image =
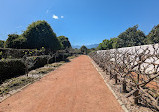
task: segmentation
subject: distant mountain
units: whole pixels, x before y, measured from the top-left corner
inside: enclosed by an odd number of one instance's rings
[[[89,49],[98,47],[99,44],[93,44],[89,45],[87,45],[85,46]]]
[[[75,48],[80,49],[81,46],[77,45],[72,45],[72,48]]]
[[[89,49],[98,47],[99,44],[93,44],[89,45],[84,45]],[[80,49],[82,47],[79,45],[72,45],[72,48],[75,48]]]

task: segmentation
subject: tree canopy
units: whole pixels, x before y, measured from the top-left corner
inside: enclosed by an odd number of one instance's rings
[[[152,44],[159,43],[159,24],[153,28],[147,36],[148,40],[147,38],[147,43],[150,44]]]
[[[9,34],[8,37],[7,41],[6,39],[5,47],[8,48],[18,48],[16,49],[26,48],[26,38],[22,37],[21,35],[15,34]]]
[[[68,38],[64,36],[59,36],[58,39],[61,45],[61,49],[71,48],[71,45]]]
[[[110,40],[104,39],[102,43],[101,42],[97,48],[97,50],[104,50],[116,48],[127,47],[136,46],[143,45],[147,43],[147,38],[144,33],[140,30],[138,30],[138,26],[137,25],[132,27],[131,27],[127,29],[127,30],[123,32],[116,38],[111,38]]]
[[[80,49],[81,53],[86,54],[87,54],[87,50],[88,50],[86,46],[83,45]]]
[[[35,22],[34,22],[28,26],[27,30],[23,32],[25,33],[22,34],[23,37],[27,39],[27,47],[31,49],[37,48],[38,49],[42,48],[43,47],[47,48],[48,49],[57,50],[61,48],[60,44],[57,38],[55,33],[53,31],[50,25],[45,21],[37,21]]]
[[[144,45],[145,44],[144,40],[145,42],[146,37],[144,33],[140,30],[138,30],[138,26],[137,25],[129,28],[124,32],[119,35],[117,41],[117,47],[116,45],[117,48],[124,47],[128,47],[135,46]]]

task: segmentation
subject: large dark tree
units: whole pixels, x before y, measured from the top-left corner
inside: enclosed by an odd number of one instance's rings
[[[71,45],[67,37],[63,36],[59,36],[58,39],[61,45],[62,45],[61,49],[71,48]]]
[[[27,47],[26,44],[27,39],[21,36],[22,35],[13,34],[9,34],[8,37],[7,41],[6,39],[5,47],[7,48],[11,48],[22,49],[23,47],[23,49]]]
[[[83,45],[80,49],[81,53],[83,54],[87,54],[87,50],[88,50],[86,46]]]
[[[19,38],[19,35],[15,34],[10,34],[9,33],[8,38],[6,41],[5,47],[8,48],[15,48],[14,40]]]
[[[144,45],[145,43],[146,36],[145,35],[141,30],[138,30],[138,26],[136,24],[136,26],[128,28],[125,32],[122,33],[118,36],[117,43],[116,47],[118,48],[123,47],[129,47],[133,46]]]
[[[61,48],[59,47],[61,47],[59,42],[57,38],[55,33],[53,31],[50,25],[45,21],[37,21],[35,22],[34,22],[28,26],[27,30],[25,31],[24,32],[22,36],[26,38],[27,40],[27,44],[28,48],[32,49],[36,48],[39,49],[43,47],[47,48],[48,49],[57,50]]]
[[[148,37],[147,42],[148,44],[152,44],[159,43],[159,24],[156,26],[155,26],[147,36]]]

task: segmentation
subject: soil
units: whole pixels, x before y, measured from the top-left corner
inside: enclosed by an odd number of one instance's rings
[[[20,92],[17,93],[0,103],[0,112],[123,112],[123,111],[120,105],[115,98],[109,89],[105,84],[104,81],[95,68],[91,62],[91,59],[87,56],[83,55],[76,58],[69,63],[63,65],[56,70],[50,73],[39,81],[35,82],[34,84],[30,85],[25,88]]]

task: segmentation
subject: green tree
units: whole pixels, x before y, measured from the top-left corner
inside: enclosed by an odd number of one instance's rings
[[[5,47],[8,48],[14,48],[15,47],[14,40],[19,38],[19,35],[15,34],[9,34],[8,37],[7,41],[6,39]]]
[[[17,49],[26,49],[27,47],[27,39],[23,37],[20,35],[18,38],[13,40],[13,44],[14,46],[13,47]]]
[[[4,45],[5,41],[1,40],[0,41],[0,48],[4,48]]]
[[[87,54],[87,50],[88,50],[86,46],[83,45],[80,49],[81,53],[83,54]]]
[[[153,28],[147,36],[147,42],[148,44],[152,44],[159,43],[159,23],[157,26],[153,27]]]
[[[26,48],[26,41],[28,40],[20,35],[14,34],[9,34],[8,37],[7,41],[6,39],[5,47],[8,48],[12,48],[21,49],[24,48],[22,49]]]
[[[103,40],[103,42],[99,44],[99,47],[98,45],[97,50],[105,50],[112,49],[115,45],[114,44],[116,39],[115,38],[111,38],[110,40],[107,39]]]
[[[61,46],[57,38],[55,33],[53,31],[50,25],[45,21],[37,21],[35,22],[34,22],[28,26],[27,30],[25,31],[23,31],[25,32],[21,35],[27,39],[27,47],[31,49],[37,48],[38,49],[42,48],[43,47],[47,48],[45,49],[57,50],[61,48]]]
[[[72,48],[68,38],[64,36],[59,36],[58,39],[62,47],[61,48],[61,49]]]
[[[133,46],[144,45],[145,43],[146,36],[145,35],[141,30],[138,30],[138,26],[137,25],[132,27],[131,27],[126,30],[126,31],[122,33],[118,36],[117,43],[116,47],[118,48],[123,47],[129,47]]]

